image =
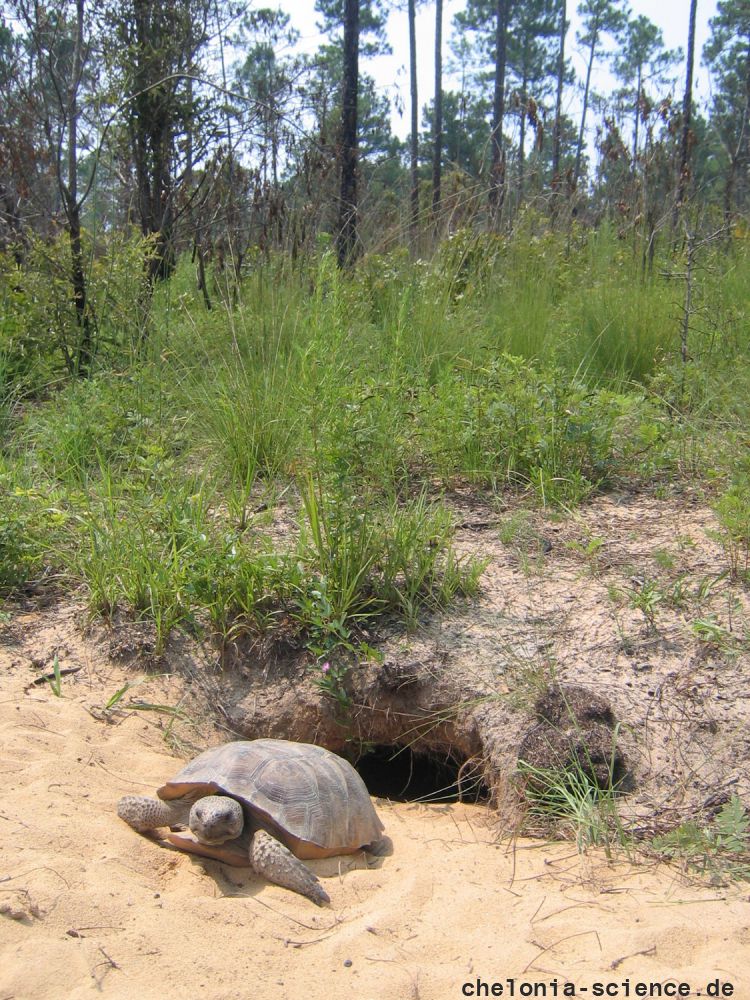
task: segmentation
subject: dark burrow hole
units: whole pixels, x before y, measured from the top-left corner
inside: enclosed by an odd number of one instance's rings
[[[489,800],[489,790],[485,784],[481,761],[458,759],[453,753],[415,752],[411,748],[391,745],[375,745],[368,749],[356,764],[356,768],[363,779],[371,795],[403,802],[481,802]]]

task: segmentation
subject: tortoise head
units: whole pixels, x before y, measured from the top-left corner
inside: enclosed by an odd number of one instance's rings
[[[244,823],[243,811],[239,802],[229,796],[209,795],[198,799],[191,808],[188,821],[190,830],[200,842],[209,845],[221,844],[240,836]]]

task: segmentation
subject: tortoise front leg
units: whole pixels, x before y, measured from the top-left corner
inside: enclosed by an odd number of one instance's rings
[[[117,810],[118,816],[139,832],[144,833],[161,827],[183,825],[187,820],[189,807],[183,802],[168,802],[143,796],[128,795],[119,800]]]
[[[265,831],[259,829],[251,839],[249,849],[250,864],[253,869],[268,880],[303,895],[320,906],[330,902],[330,898],[322,887],[317,877],[281,843]]]

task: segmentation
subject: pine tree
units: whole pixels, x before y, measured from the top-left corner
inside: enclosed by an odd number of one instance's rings
[[[640,144],[639,127],[644,110],[650,102],[646,90],[647,83],[652,88],[663,82],[667,72],[672,69],[681,56],[681,52],[665,50],[662,31],[644,15],[628,20],[618,37],[620,48],[613,64],[614,71],[626,86],[623,95],[630,102],[633,118],[632,157],[632,168],[635,173]]]

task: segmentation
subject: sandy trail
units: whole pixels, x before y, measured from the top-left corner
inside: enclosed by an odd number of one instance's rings
[[[47,686],[27,686],[48,664],[33,664],[10,643],[0,648],[0,726],[5,787],[0,804],[0,1000],[105,997],[172,998],[199,994],[204,1000],[239,998],[306,1000],[446,1000],[475,995],[592,996],[594,983],[620,984],[618,996],[636,996],[635,983],[686,982],[697,996],[716,980],[734,985],[734,998],[750,999],[750,905],[747,888],[694,887],[667,868],[635,869],[594,852],[581,859],[570,844],[495,843],[487,811],[478,807],[377,803],[395,852],[371,869],[362,858],[316,863],[333,903],[323,910],[246,872],[173,852],[131,832],[115,815],[115,802],[125,792],[153,789],[175,770],[179,760],[165,743],[166,717],[140,712],[114,714],[108,723],[99,710],[131,673],[103,662],[68,630],[67,659],[84,669],[63,679],[61,698]],[[174,704],[179,695],[177,680],[145,679],[138,695],[155,702]],[[504,985],[504,992],[483,993],[481,983]]]

